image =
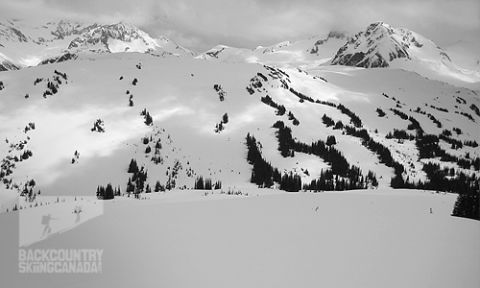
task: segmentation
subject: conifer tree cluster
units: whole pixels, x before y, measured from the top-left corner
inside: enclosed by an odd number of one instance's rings
[[[276,115],[281,116],[285,114],[286,113],[286,109],[284,105],[280,105],[273,101],[273,99],[268,95],[264,96],[266,97],[261,97],[261,101],[266,104],[276,109]]]
[[[174,189],[176,185],[176,181],[180,170],[183,169],[183,168],[179,160],[175,160],[175,162],[172,169],[169,168],[171,167],[167,167],[167,174],[168,178],[165,187],[165,189],[169,190]]]
[[[298,174],[294,174],[291,172],[288,174],[285,173],[281,178],[280,183],[280,189],[289,192],[297,192],[302,189],[302,183],[301,178]]]
[[[140,115],[144,117],[144,121],[145,125],[149,126],[153,125],[153,119],[149,113],[146,109],[145,107],[141,112]]]
[[[378,183],[375,174],[371,171],[368,172],[367,177],[364,177],[361,173],[360,169],[357,167],[353,169],[356,171],[356,176],[353,177],[351,176],[347,178],[336,175],[329,169],[320,171],[320,177],[303,186],[303,190],[322,191],[338,191],[360,189],[365,189],[371,187],[377,187]]]
[[[288,119],[291,120],[293,125],[297,126],[301,123],[299,121],[290,110],[288,114]]]
[[[389,109],[396,115],[400,117],[400,118],[404,120],[408,120],[409,116],[403,112],[397,109],[393,108]]]
[[[228,115],[226,112],[224,115],[223,113],[222,120],[221,119],[220,123],[216,124],[215,130],[215,133],[219,133],[224,130],[224,125],[228,123],[229,120]]]
[[[31,130],[35,130],[35,128],[36,126],[34,122],[29,122],[27,126],[25,126],[24,131],[24,133],[26,133]]]
[[[43,96],[45,98],[47,98],[47,96],[56,94],[58,91],[59,86],[58,82],[56,83],[52,82],[49,80],[48,79],[47,85],[47,89],[48,90],[44,91]],[[56,78],[59,82],[60,81],[58,77]]]
[[[33,190],[36,184],[35,180],[33,179],[29,180],[25,182],[23,190],[20,192],[20,196],[25,197],[27,202],[32,202],[36,199],[37,193],[39,196],[40,192],[39,190],[36,194]]]
[[[354,126],[358,128],[362,127],[362,122],[360,118],[353,112],[343,105],[341,104],[340,103],[337,107],[337,109],[341,111],[344,115],[345,114],[350,117],[350,121]]]
[[[157,180],[154,188],[154,192],[163,192],[165,191],[165,187]]]
[[[301,102],[306,101],[313,103],[315,101],[312,98],[302,93],[297,91],[292,87],[290,87],[289,90],[292,94],[296,95],[297,97],[301,99]]]
[[[455,193],[459,193],[452,215],[455,216],[480,220],[479,203],[480,205],[480,179],[475,174],[469,175],[462,172],[455,171],[455,168],[445,168],[441,169],[440,165],[436,163],[425,163],[423,169],[423,170],[427,176],[428,181],[419,181],[415,182],[407,180],[403,182],[401,188],[428,190],[441,191]]]
[[[386,139],[391,139],[393,138],[401,140],[414,140],[415,138],[415,136],[411,134],[410,135],[407,131],[403,130],[394,129],[393,133],[391,132],[390,132],[386,135]]]
[[[475,112],[475,113],[479,118],[480,116],[480,111],[479,107],[472,103],[470,106],[470,109]]]
[[[331,135],[329,135],[328,137],[327,135],[326,145],[329,146],[329,147],[337,144],[335,136]]]
[[[325,114],[322,116],[322,120],[323,124],[324,124],[328,127],[334,126],[335,125],[335,121],[331,118]]]
[[[257,72],[257,76],[261,78],[263,81],[267,82],[268,80],[266,76],[259,72]]]
[[[131,159],[128,170],[126,171],[131,174],[133,175],[127,179],[129,180],[128,181],[126,191],[130,197],[131,192],[132,193],[134,194],[135,198],[139,199],[139,194],[143,192],[147,192],[145,189],[145,183],[148,177],[147,172],[148,171],[145,171],[144,167],[139,168],[137,163],[135,159]],[[147,188],[149,188],[148,184],[147,183]]]
[[[22,160],[26,160],[33,156],[33,155],[32,151],[27,149],[28,150],[25,150],[22,154],[20,158]]]
[[[452,215],[455,216],[473,219],[480,220],[480,194],[478,186],[478,181],[476,184],[476,189],[471,189],[459,191],[459,194],[453,210]]]
[[[359,189],[378,186],[378,182],[373,172],[369,171],[367,177],[363,176],[359,167],[351,166],[340,152],[333,147],[336,142],[335,136],[328,137],[329,145],[322,141],[315,142],[310,145],[293,140],[290,128],[285,126],[283,122],[277,121],[273,126],[278,129],[277,134],[279,141],[279,150],[284,152],[285,157],[290,157],[294,151],[299,152],[316,155],[331,165],[331,169],[324,170],[318,179],[313,181],[309,184],[302,186],[301,176],[292,173],[281,175],[277,169],[273,167],[263,159],[256,140],[253,136],[247,135],[247,149],[248,147],[247,161],[253,165],[251,181],[261,187],[271,187],[275,182],[280,184],[280,189],[293,192],[299,191],[303,188],[307,190],[336,190]]]
[[[300,152],[308,154],[313,154],[318,156],[331,165],[331,168],[334,174],[338,174],[347,177],[350,165],[344,156],[337,150],[333,147],[333,139],[336,143],[334,136],[330,137],[330,142],[332,145],[327,145],[322,141],[320,140],[309,145],[294,140],[291,134],[291,129],[284,125],[283,121],[278,121],[272,126],[278,129],[276,133],[279,144],[279,150],[283,157],[293,157],[295,152]]]
[[[250,182],[254,183],[260,187],[268,188],[272,186],[274,182],[280,182],[281,176],[278,170],[273,168],[270,163],[269,163],[263,158],[259,149],[257,141],[254,137],[247,133],[246,141],[247,149],[247,162],[252,165],[253,165]]]
[[[278,140],[278,149],[283,157],[294,157],[294,150],[295,142],[291,134],[291,130],[289,127],[285,126],[284,122],[280,121],[278,121],[272,126],[277,129],[276,135]]]
[[[110,183],[105,187],[101,186],[97,186],[97,190],[96,195],[98,199],[105,200],[109,200],[114,199],[115,196],[120,196],[121,194],[120,187],[118,187],[114,189]]]
[[[54,73],[59,76],[63,78],[64,80],[68,80],[67,74],[65,73],[59,72],[61,71],[54,70]]]
[[[378,117],[383,117],[387,114],[380,108],[377,108],[376,111],[378,115]]]
[[[134,106],[133,97],[133,95],[130,95],[129,98],[129,106],[132,107]]]
[[[219,99],[222,103],[225,99],[226,93],[221,86],[222,85],[216,84],[214,84],[214,89],[217,93],[219,97]]]
[[[474,148],[478,147],[479,145],[475,140],[471,141],[473,140],[465,140],[463,144],[466,146],[468,146]]]
[[[279,150],[283,157],[289,157],[294,155],[294,152],[299,152],[316,155],[321,158],[331,166],[331,170],[325,171],[325,177],[331,174],[345,178],[338,181],[332,181],[333,184],[327,187],[333,190],[340,190],[366,188],[368,185],[377,187],[378,183],[373,173],[369,173],[369,177],[365,178],[362,173],[359,167],[350,165],[342,153],[333,147],[337,143],[335,137],[332,135],[328,136],[326,143],[320,140],[312,143],[310,145],[294,140],[291,134],[291,129],[284,125],[283,121],[277,121],[273,127],[277,128],[277,138],[279,141]],[[324,177],[317,181],[323,182],[334,178],[330,178]],[[311,183],[311,189],[316,191],[317,183]]]
[[[151,161],[157,165],[163,163],[163,159],[161,155],[161,148],[162,150],[161,140],[159,139],[157,139],[156,143],[155,141],[154,151],[152,156]],[[148,149],[149,146],[148,145],[146,149]]]
[[[76,150],[75,149],[74,156],[71,161],[71,164],[74,164],[78,162],[80,155],[80,153]]]
[[[442,123],[436,118],[432,115],[433,114],[428,113],[427,116],[435,125],[436,123],[437,128],[442,128]]]
[[[92,132],[96,132],[95,131],[100,133],[104,133],[105,131],[104,125],[104,121],[100,119],[97,119],[94,123],[92,128],[91,129]]]
[[[200,176],[196,178],[194,186],[194,189],[201,190],[209,190],[216,189],[214,190],[221,189],[222,185],[221,181],[217,181],[214,183],[212,183],[212,180],[208,178],[205,178],[205,179],[201,176]]]
[[[381,163],[384,163],[386,166],[394,168],[394,176],[391,181],[391,186],[394,188],[405,188],[405,183],[402,175],[405,169],[402,164],[394,160],[389,149],[382,144],[372,139],[366,129],[357,129],[354,127],[342,124],[345,134],[356,137],[362,139],[362,145],[377,155]],[[335,125],[336,128],[338,126],[338,122]],[[327,116],[327,118],[332,119]]]

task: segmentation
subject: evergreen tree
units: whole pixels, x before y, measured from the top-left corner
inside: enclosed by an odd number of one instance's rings
[[[131,159],[131,161],[129,165],[128,172],[129,173],[138,173],[139,171],[139,169],[137,163],[135,159]]]
[[[197,177],[197,178],[195,182],[194,189],[201,190],[203,190],[205,188],[204,183],[203,177],[201,176]]]
[[[126,191],[128,194],[129,197],[131,193],[134,192],[135,188],[135,187],[132,182],[131,178],[129,178],[128,181]]]
[[[148,126],[154,125],[153,124],[153,119],[149,113],[148,111],[145,116],[144,115],[145,119],[144,123]]]
[[[337,144],[335,137],[336,136],[330,135],[327,138],[326,144],[327,146],[331,146]]]
[[[105,188],[105,192],[104,196],[105,195],[103,199],[106,200],[114,199],[115,194],[113,188],[111,184],[107,184],[107,187]]]
[[[152,191],[149,184],[147,184],[145,188],[145,193],[151,193]]]
[[[158,181],[157,180],[154,188],[154,192],[166,191],[165,190],[165,189],[162,184]]]
[[[212,183],[211,179],[205,179],[205,185],[204,189],[207,190],[212,190]]]

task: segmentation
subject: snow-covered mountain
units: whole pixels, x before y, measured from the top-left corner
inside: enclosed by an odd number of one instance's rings
[[[263,287],[478,287],[480,231],[478,227],[480,190],[480,90],[457,86],[425,77],[435,64],[453,67],[443,50],[415,33],[381,24],[372,25],[369,38],[362,33],[349,41],[340,33],[249,50],[219,46],[196,57],[167,38],[154,39],[135,27],[122,23],[110,25],[52,22],[28,28],[22,23],[11,21],[0,27],[0,60],[5,70],[0,73],[0,277],[4,287],[52,286],[111,287]],[[63,274],[21,273],[22,251],[44,251],[61,247],[85,250],[98,248],[103,256],[100,273]],[[362,59],[358,62],[329,64],[341,46],[339,58]],[[158,57],[168,55],[188,55],[184,57]]]
[[[385,67],[400,68],[416,72],[424,76],[456,84],[464,82],[469,83],[480,82],[480,73],[463,69],[453,63],[447,53],[432,41],[419,34],[404,28],[395,28],[384,22],[377,22],[368,26],[365,31],[360,32],[350,39],[339,49],[331,62],[334,65],[344,65],[368,68]]]
[[[326,35],[313,37],[303,40],[293,42],[289,41],[285,41],[274,45],[265,47],[259,45],[256,49],[236,48],[223,45],[219,45],[197,56],[198,59],[217,60],[226,62],[259,63],[283,67],[304,67],[316,66],[330,61],[334,54],[347,38],[346,34],[340,32],[332,31]]]
[[[145,32],[130,24],[123,23],[109,24],[88,24],[63,20],[56,22],[48,22],[39,26],[13,20],[0,23],[0,52],[4,59],[2,66],[7,70],[17,67],[32,66],[42,63],[50,63],[89,55],[93,53],[107,53],[130,52],[150,53],[159,56],[182,56],[186,55],[193,56],[193,52],[179,45],[165,37],[154,39]]]
[[[2,83],[0,113],[0,132],[6,140],[0,146],[4,184],[1,189],[16,191],[23,188],[27,180],[35,179],[36,187],[44,193],[75,193],[78,189],[87,192],[108,181],[125,189],[129,176],[126,170],[132,158],[151,175],[147,181],[152,188],[158,180],[165,187],[175,179],[176,187],[193,188],[196,177],[201,176],[218,180],[231,187],[250,186],[251,168],[246,158],[245,136],[250,133],[261,144],[263,157],[282,174],[298,174],[303,184],[307,184],[321,176],[322,170],[336,169],[328,156],[312,154],[308,145],[318,140],[325,141],[329,134],[337,139],[335,146],[350,165],[359,167],[364,178],[371,170],[381,187],[389,187],[393,177],[399,173],[406,182],[425,181],[429,178],[423,168],[430,161],[466,174],[477,175],[480,152],[476,145],[480,142],[478,131],[480,99],[477,92],[426,79],[414,73],[401,70],[358,69],[342,66],[324,66],[306,71],[290,68],[280,69],[258,64],[205,61],[190,58],[170,59],[135,53],[95,54],[95,61],[81,59],[15,71],[2,72],[0,79]],[[303,144],[282,146],[277,137],[285,125],[290,131],[292,138]],[[434,155],[424,151],[423,135],[435,135],[427,141],[436,148]],[[387,148],[392,158],[386,161],[382,156]],[[337,171],[342,178],[353,175]],[[394,170],[396,163],[402,166],[402,171]]]

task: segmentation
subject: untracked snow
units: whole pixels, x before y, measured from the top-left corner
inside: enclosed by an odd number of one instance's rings
[[[0,234],[2,257],[0,271],[2,286],[9,287],[43,286],[56,287],[129,287],[137,285],[144,287],[438,287],[454,287],[473,288],[479,286],[480,252],[477,247],[480,240],[480,227],[477,221],[452,217],[450,214],[456,195],[421,191],[393,190],[317,193],[266,193],[261,190],[244,190],[249,196],[205,195],[200,191],[173,191],[156,195],[153,199],[143,201],[124,199],[105,201],[104,214],[63,233],[55,235],[27,248],[86,248],[103,249],[102,274],[17,274],[17,236],[13,232]],[[15,231],[18,224],[18,213],[0,215],[1,231]],[[35,209],[74,221],[72,214],[64,214],[54,205],[20,212],[20,218],[25,213],[37,213]],[[83,213],[92,213],[85,204]]]

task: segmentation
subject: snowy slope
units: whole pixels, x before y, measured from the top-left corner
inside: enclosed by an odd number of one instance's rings
[[[451,61],[446,52],[430,40],[419,34],[404,28],[395,28],[383,22],[377,22],[368,26],[366,30],[358,33],[342,47],[337,52],[331,63],[335,65],[344,65],[369,68],[380,67],[387,67],[400,68],[416,72],[427,77],[440,80],[458,85],[475,83],[480,81],[480,73],[461,68]]]
[[[267,47],[259,46],[255,49],[237,48],[223,45],[219,45],[197,56],[200,59],[226,61],[226,62],[255,63],[259,63],[284,67],[292,67],[315,66],[330,61],[334,54],[344,42],[347,36],[343,33],[333,31],[324,36],[317,36],[307,39],[294,42],[286,41]]]
[[[59,204],[13,213],[0,215],[0,227],[9,233],[0,233],[1,246],[0,274],[3,286],[12,287],[44,286],[55,287],[131,287],[137,285],[144,287],[397,287],[454,287],[473,288],[479,285],[480,254],[478,247],[480,232],[478,221],[452,217],[450,213],[455,199],[455,195],[403,190],[362,191],[288,194],[280,192],[265,196],[261,191],[251,191],[248,197],[217,195],[201,196],[197,191],[162,193],[158,199],[143,201],[120,199],[105,202],[102,216],[87,220],[97,209],[78,201],[83,207],[82,223],[72,230],[52,235],[43,241],[28,247],[32,249],[65,248],[82,249],[86,248],[103,249],[102,274],[19,274],[17,242],[18,219],[44,213],[50,213],[61,220],[51,222],[53,230],[67,221],[75,222],[75,216],[61,209]],[[41,233],[40,221],[33,221],[28,227]],[[68,200],[63,205],[68,207],[76,204]]]
[[[308,144],[334,135],[338,142],[335,146],[347,159],[350,164],[358,166],[364,175],[370,170],[376,174],[380,187],[389,187],[394,170],[380,162],[378,156],[363,145],[360,138],[344,134],[345,130],[326,126],[321,119],[324,114],[337,121],[350,125],[350,117],[333,107],[314,102],[321,101],[342,104],[361,118],[362,126],[374,140],[390,148],[393,158],[407,168],[403,176],[412,180],[426,180],[422,168],[424,163],[440,160],[435,158],[419,160],[415,140],[386,139],[387,134],[396,129],[407,129],[409,122],[401,119],[390,109],[396,109],[417,119],[425,133],[439,135],[448,129],[458,141],[480,142],[478,131],[480,117],[471,107],[480,107],[477,92],[426,79],[414,73],[400,70],[368,70],[337,66],[326,66],[308,73],[295,69],[278,70],[257,64],[229,63],[182,58],[166,59],[135,53],[102,54],[89,60],[80,60],[1,73],[0,78],[5,87],[0,91],[0,133],[3,139],[0,145],[2,165],[4,183],[0,189],[19,191],[33,178],[36,182],[35,189],[47,194],[92,195],[98,186],[110,183],[124,191],[130,176],[127,171],[130,160],[134,159],[149,172],[148,183],[152,188],[158,180],[163,185],[174,179],[177,187],[192,188],[196,177],[201,176],[222,181],[225,187],[249,187],[251,167],[246,160],[245,136],[250,132],[261,144],[263,157],[282,173],[298,173],[305,184],[318,178],[322,169],[331,167],[321,158],[312,154],[296,153],[294,157],[281,157],[273,123],[280,120],[292,129],[292,136],[300,142]],[[439,144],[449,153],[461,158],[475,159],[480,156],[478,147],[466,146],[454,149],[442,139]],[[275,109],[260,100],[268,95],[276,103],[286,108],[285,115],[278,115]],[[473,167],[461,170],[455,162],[442,162],[444,166],[471,174],[479,174]],[[285,88],[286,84],[295,91],[311,97],[313,102],[301,100],[290,90]],[[145,108],[153,118],[152,126],[144,125],[145,117],[140,114]],[[219,133],[215,131],[224,114],[228,114],[229,121]],[[103,121],[104,133],[90,131],[98,119]],[[215,88],[217,83],[225,93],[223,102]],[[58,93],[49,96],[50,85],[57,86]],[[376,114],[377,107],[387,114],[382,118]],[[289,112],[299,121],[298,125],[288,116]],[[261,87],[253,89],[252,83],[261,83]],[[155,153],[157,141],[162,147]],[[30,129],[31,122],[36,129]],[[157,165],[151,158],[157,158]]]
[[[454,62],[461,66],[473,71],[480,71],[480,53],[479,55],[480,47],[480,43],[474,42],[472,38],[470,41],[458,41],[450,45],[448,45],[445,49],[452,60]]]

